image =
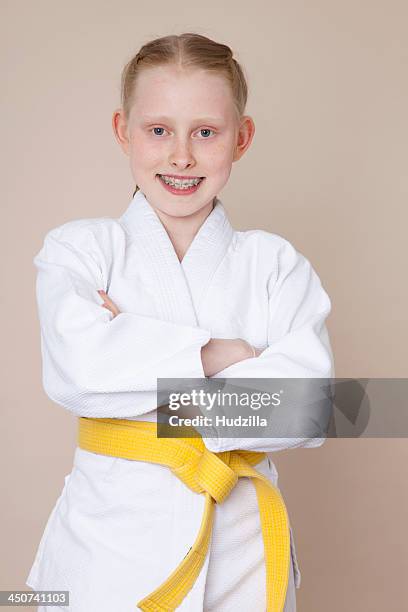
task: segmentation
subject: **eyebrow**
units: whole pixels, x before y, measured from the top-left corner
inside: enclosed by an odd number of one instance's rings
[[[141,119],[145,121],[156,122],[172,122],[172,117],[162,116],[142,115]],[[216,123],[224,121],[221,117],[202,117],[194,120],[194,122],[201,123],[210,123],[214,122]]]

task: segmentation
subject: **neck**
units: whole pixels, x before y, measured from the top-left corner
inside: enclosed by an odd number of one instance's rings
[[[213,209],[215,204],[215,199],[193,214],[183,217],[174,217],[166,214],[156,208],[156,212],[167,232],[180,262],[181,262],[184,256],[192,242],[195,236],[206,219]]]

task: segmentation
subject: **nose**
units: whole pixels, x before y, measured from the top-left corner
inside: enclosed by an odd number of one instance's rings
[[[190,168],[195,165],[195,160],[192,153],[191,148],[191,143],[183,139],[178,139],[175,143],[174,147],[170,154],[169,161],[172,167],[180,169]]]

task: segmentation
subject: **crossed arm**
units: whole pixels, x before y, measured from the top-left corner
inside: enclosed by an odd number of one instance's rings
[[[201,348],[201,356],[204,372],[206,376],[211,376],[234,364],[246,359],[257,357],[262,353],[262,349],[255,348],[243,339],[238,338],[236,339],[210,339],[208,343]],[[116,317],[121,312],[117,306],[106,293],[104,290],[98,290],[99,295],[105,300],[102,306],[107,309]]]
[[[144,414],[157,407],[153,391],[157,390],[157,378],[194,378],[208,376],[219,378],[325,378],[334,376],[330,344],[325,322],[331,308],[330,301],[309,261],[284,240],[263,256],[270,259],[270,272],[267,289],[269,310],[266,349],[254,351],[243,339],[213,339],[209,330],[162,320],[132,312],[121,312],[101,287],[107,287],[103,256],[97,238],[86,225],[81,232],[76,225],[49,231],[42,249],[33,260],[38,269],[36,290],[41,331],[41,345],[43,361],[43,387],[50,399],[79,416],[124,418]],[[220,437],[205,439],[206,447],[215,452],[236,448],[271,451],[322,443],[321,438],[302,438],[224,439]]]

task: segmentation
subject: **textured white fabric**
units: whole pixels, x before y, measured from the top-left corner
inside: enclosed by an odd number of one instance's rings
[[[309,261],[282,237],[262,230],[234,231],[220,199],[194,238],[181,264],[163,225],[142,192],[138,191],[120,219],[102,218],[73,220],[49,231],[34,261],[37,268],[37,300],[40,323],[44,389],[51,399],[77,416],[112,417],[155,421],[157,377],[204,377],[200,351],[210,338],[243,338],[253,345],[265,349],[259,358],[247,359],[220,372],[215,377],[236,378],[334,377],[333,359],[325,322],[332,306],[329,299]],[[98,455],[76,448],[73,472],[65,478],[65,485],[47,523],[27,584],[36,589],[66,589],[71,591],[71,612],[134,611],[136,602],[160,584],[180,562],[196,537],[203,510],[203,497],[193,493],[164,466]],[[265,611],[263,549],[254,487],[246,478],[240,480],[228,499],[216,509],[216,523],[209,555],[198,580],[179,610]],[[321,445],[325,438],[309,439],[263,438],[218,438],[203,439],[210,451],[229,450],[236,448],[272,452],[286,448]],[[295,611],[294,587],[301,584],[292,534],[292,575],[285,612]],[[96,289],[104,289],[122,312],[113,319]],[[277,484],[277,471],[270,457],[255,468],[262,469]]]
[[[136,602],[161,583],[184,557],[197,534],[204,506],[203,496],[194,494],[165,467],[154,464],[98,455],[76,447],[73,472],[65,477],[65,486],[48,522],[27,582],[35,590],[51,589],[70,590],[70,607],[65,609],[75,612],[136,612]],[[178,610],[192,612],[203,610],[222,612],[248,611],[264,612],[266,595],[263,544],[256,494],[250,479],[242,478],[225,501],[216,508],[210,552],[198,579]],[[295,556],[291,557],[290,577],[285,612],[296,612],[294,571],[298,573],[297,561]],[[277,475],[272,463],[267,458],[255,467],[277,486]]]

